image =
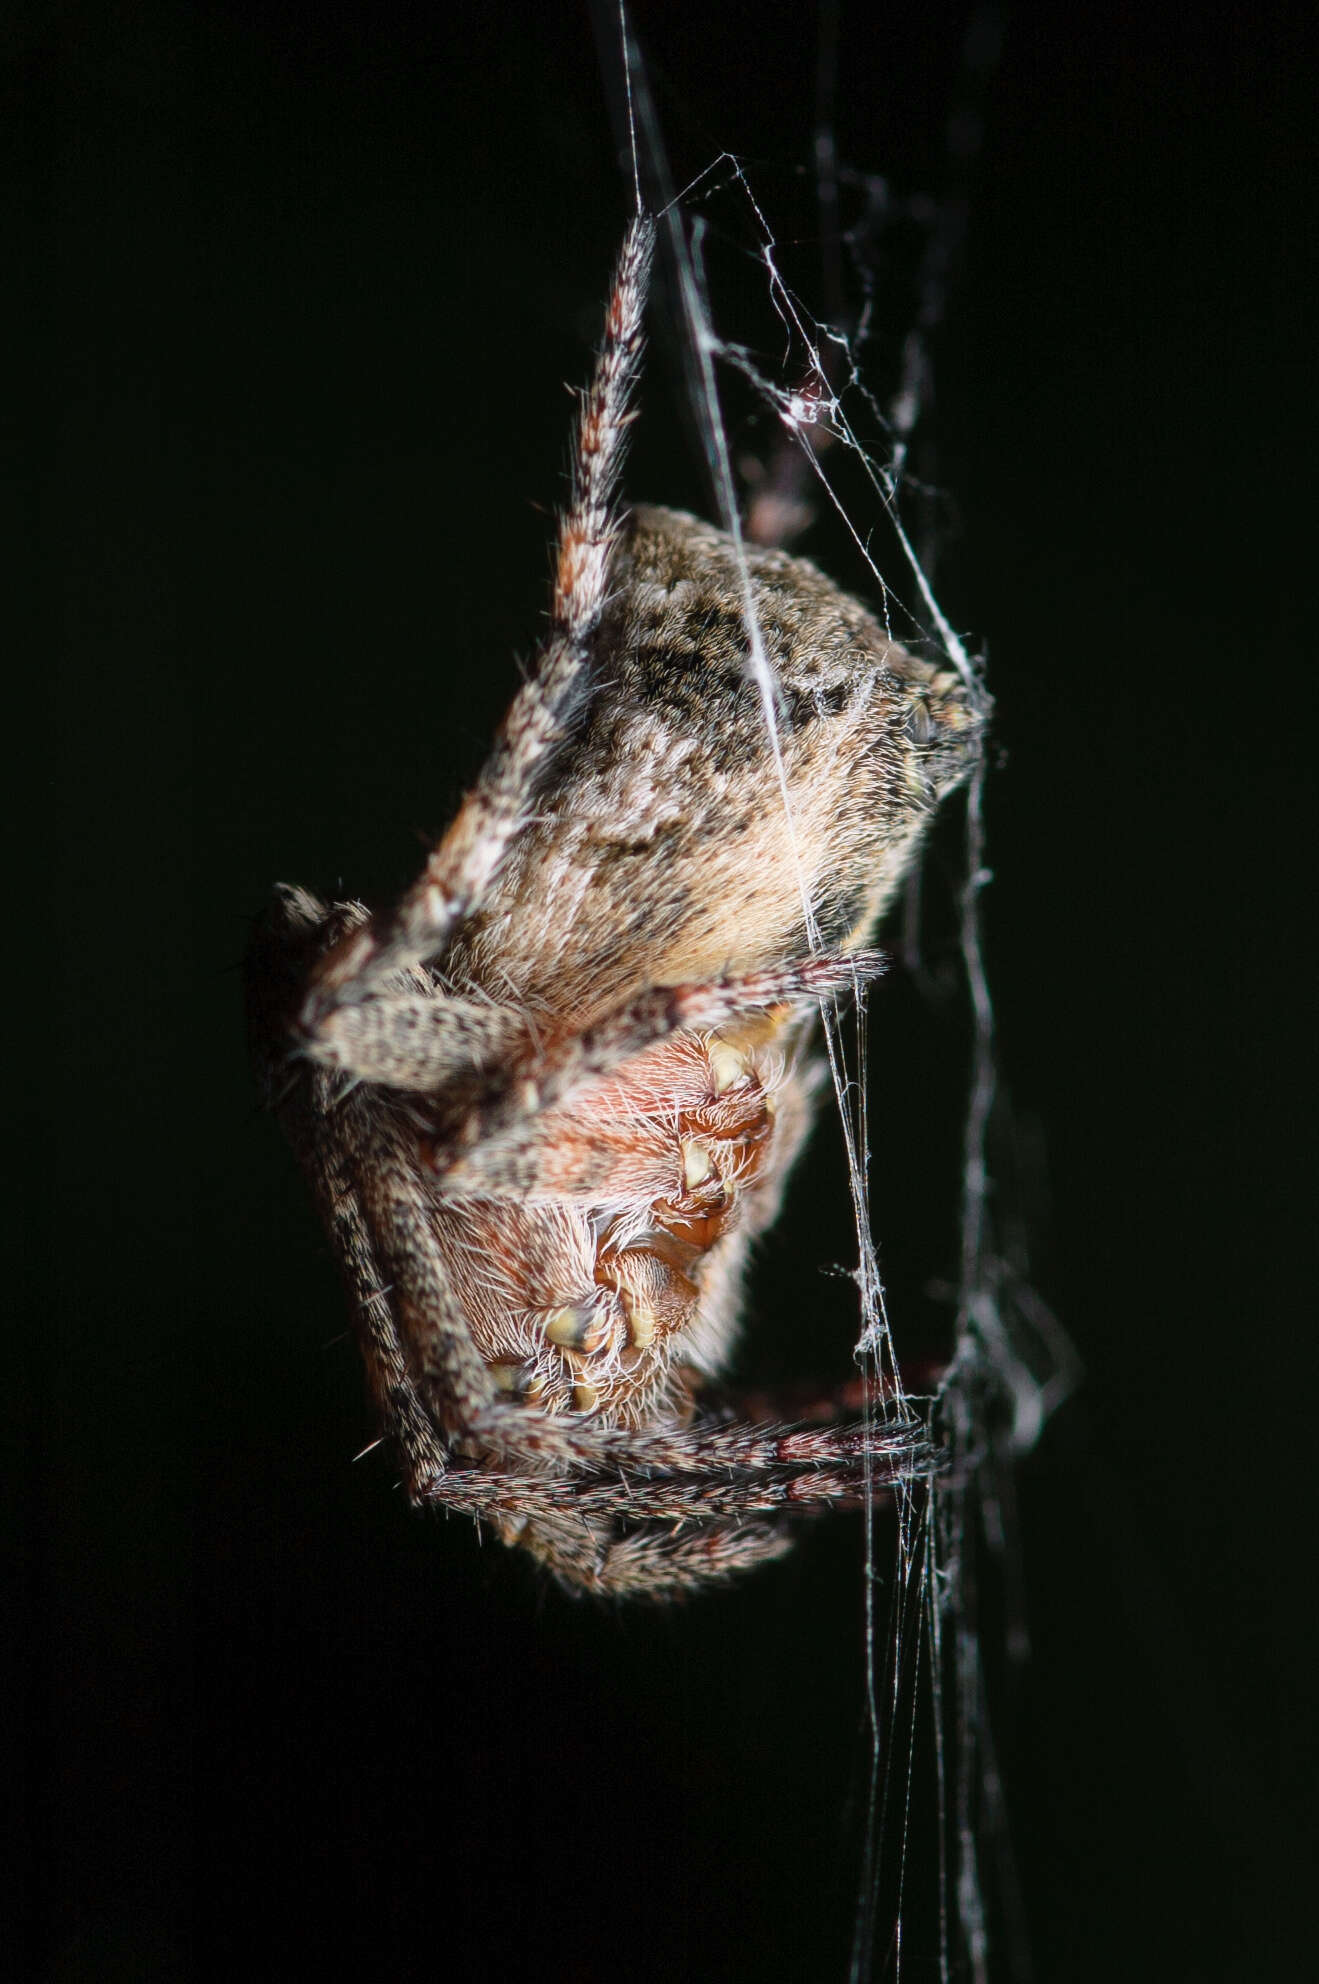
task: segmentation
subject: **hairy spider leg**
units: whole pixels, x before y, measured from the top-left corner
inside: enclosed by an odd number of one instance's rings
[[[548,1041],[534,1039],[527,1016],[511,1006],[430,992],[388,994],[326,1014],[308,1036],[304,1048],[310,1059],[358,1080],[418,1094],[432,1093],[457,1076],[478,1073],[488,1082],[487,1099],[473,1105],[452,1148],[437,1154],[435,1168],[473,1180],[472,1147],[489,1143],[492,1153],[516,1140],[515,1134],[575,1091],[609,1075],[638,1053],[679,1031],[710,1030],[751,1013],[782,1007],[802,1012],[821,999],[857,990],[882,974],[886,959],[878,950],[813,954],[780,966],[702,983],[650,987],[589,1027]],[[534,1089],[524,1077],[523,1057],[534,1051]]]
[[[589,644],[607,597],[608,563],[618,529],[615,498],[626,446],[629,400],[639,374],[644,342],[642,322],[654,245],[654,221],[638,216],[629,227],[616,269],[600,352],[576,426],[570,500],[560,520],[549,632],[537,663],[515,696],[476,784],[414,884],[387,919],[371,921],[345,937],[319,961],[307,997],[303,1015],[309,1029],[330,1010],[368,998],[391,972],[435,957],[490,885],[529,812],[537,783],[573,727],[590,693]]]

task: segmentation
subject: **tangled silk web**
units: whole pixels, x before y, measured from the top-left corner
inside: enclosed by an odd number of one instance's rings
[[[952,908],[970,1042],[962,1132],[960,1238],[949,1358],[923,1398],[906,1389],[900,1364],[901,1319],[889,1316],[871,1207],[864,1011],[846,1021],[826,1002],[823,1030],[844,1142],[857,1252],[854,1274],[859,1310],[855,1351],[872,1424],[925,1424],[948,1460],[943,1475],[885,1491],[883,1519],[868,1496],[865,1525],[869,1761],[861,1873],[851,1977],[903,1974],[905,1913],[915,1886],[933,1890],[940,1976],[988,1979],[992,1944],[1011,1972],[1025,1966],[1003,1801],[996,1770],[980,1616],[983,1583],[1010,1584],[1010,1470],[1076,1380],[1075,1359],[1066,1338],[1029,1284],[1019,1246],[1005,1246],[991,1184],[990,1136],[1005,1110],[997,1079],[993,1004],[980,939],[986,860],[983,762],[966,792],[961,872]],[[648,204],[661,220],[696,418],[718,520],[743,554],[747,542],[791,536],[818,514],[837,518],[869,570],[869,591],[892,638],[955,669],[980,708],[990,704],[978,664],[940,608],[930,577],[937,538],[906,523],[930,492],[913,474],[913,450],[928,397],[931,333],[943,314],[962,210],[957,198],[897,202],[883,181],[841,169],[827,124],[816,137],[816,187],[825,283],[838,322],[819,323],[793,289],[766,213],[740,160],[726,153],[675,196],[640,60],[624,24],[622,91],[638,208]],[[771,356],[722,334],[712,297],[719,257],[755,264],[775,346]],[[750,570],[743,558],[743,599],[751,662],[776,760],[775,685],[756,618]],[[734,460],[732,397],[759,410],[761,431],[774,437],[760,460]],[[907,243],[905,282],[878,281],[878,244],[897,235]],[[934,1836],[913,1818],[916,1772],[933,1773]],[[919,970],[919,875],[909,904],[907,948]],[[801,914],[812,948],[823,948],[805,889]],[[1023,1647],[1007,1593],[1008,1636]],[[892,1535],[892,1566],[877,1561]]]

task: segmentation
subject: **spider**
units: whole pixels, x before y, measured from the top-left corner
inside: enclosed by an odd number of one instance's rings
[[[249,1010],[258,1075],[311,1181],[351,1299],[375,1405],[415,1506],[463,1511],[582,1591],[660,1596],[688,1591],[784,1552],[797,1514],[846,1503],[937,1464],[917,1422],[758,1424],[717,1389],[737,1334],[747,1253],[771,1222],[809,1129],[822,1071],[809,1039],[822,1002],[855,991],[882,968],[868,941],[938,802],[977,762],[984,709],[960,678],[911,656],[813,566],[776,548],[747,548],[688,514],[616,503],[630,397],[638,375],[654,223],[632,223],[614,277],[601,347],[576,423],[570,499],[559,522],[549,630],[476,783],[410,889],[387,913],[281,886],[248,955]],[[748,667],[750,607],[776,687],[773,727]]]

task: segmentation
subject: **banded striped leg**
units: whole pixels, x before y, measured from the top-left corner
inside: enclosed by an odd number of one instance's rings
[[[514,698],[483,771],[417,880],[391,914],[347,935],[318,963],[301,1016],[311,1034],[327,1014],[370,997],[391,973],[434,958],[485,894],[531,809],[536,789],[555,752],[578,720],[591,690],[590,647],[606,599],[609,558],[617,532],[615,497],[625,449],[628,404],[639,370],[643,347],[642,319],[654,242],[654,223],[639,217],[629,229],[618,264],[593,381],[583,400],[574,439],[571,499],[560,521],[549,634],[532,672]]]

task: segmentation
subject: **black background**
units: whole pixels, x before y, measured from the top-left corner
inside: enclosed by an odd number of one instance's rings
[[[236,970],[246,923],[277,876],[382,897],[410,874],[419,832],[441,827],[535,638],[569,414],[627,203],[584,10],[289,6],[39,8],[5,35],[6,223],[23,341],[12,377],[35,469],[11,536],[38,605],[9,736],[14,782],[30,780],[11,917],[57,1040],[13,1069],[22,1174],[15,1434],[23,1458],[19,1569],[33,1635],[17,1713],[24,1925],[41,1978],[239,1977],[842,1978],[851,1925],[864,1762],[860,1526],[843,1518],[743,1588],[662,1615],[573,1605],[464,1528],[410,1520],[381,1457],[347,1464],[371,1433],[335,1278],[293,1164],[251,1105]],[[1301,588],[1311,551],[1301,13],[1098,5],[1010,14],[973,189],[966,263],[939,348],[941,477],[955,498],[944,600],[990,648],[1003,761],[992,788],[989,940],[1008,1081],[1047,1150],[1035,1267],[1087,1364],[1086,1386],[1021,1472],[1020,1534],[1034,1652],[998,1734],[1039,1978],[1277,1978],[1313,1943],[1312,1297],[1304,806],[1312,747]],[[639,15],[679,178],[731,147],[782,214],[810,152],[816,19],[810,7],[671,6]],[[957,1066],[898,977],[876,997],[877,1221],[899,1297],[948,1266]],[[963,23],[958,8],[844,9],[840,145],[901,189],[936,188]],[[757,1284],[767,1368],[842,1373],[849,1311],[819,1267],[846,1252],[827,1137]],[[632,490],[707,507],[664,349],[647,380]],[[927,1912],[914,1902],[904,1975],[936,1976]]]

